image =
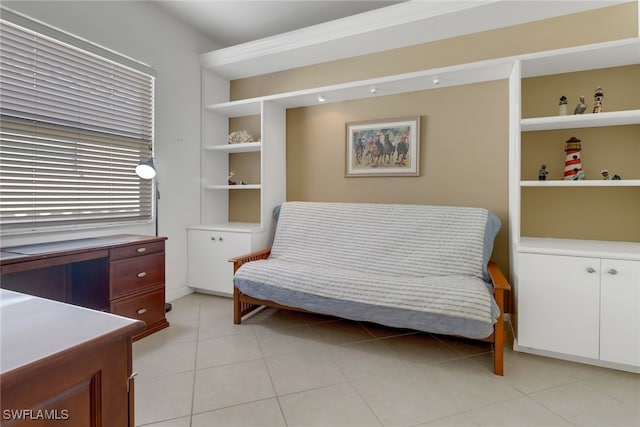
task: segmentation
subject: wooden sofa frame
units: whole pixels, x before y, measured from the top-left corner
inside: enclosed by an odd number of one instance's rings
[[[505,338],[504,317],[505,295],[511,288],[500,268],[495,262],[490,261],[488,265],[488,271],[492,282],[494,298],[500,310],[500,314],[494,326],[494,333],[480,341],[493,342],[494,352],[494,374],[501,376],[504,374],[504,346]],[[272,301],[258,299],[242,293],[238,288],[234,286],[234,324],[240,324],[243,317],[264,306],[283,309],[306,312],[304,309],[282,305]],[[242,256],[233,258],[228,260],[234,264],[234,274],[245,263],[268,258],[271,252],[271,247],[263,250]]]

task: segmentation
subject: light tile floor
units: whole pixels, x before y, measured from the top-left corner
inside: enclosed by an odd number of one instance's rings
[[[489,344],[388,328],[370,324],[345,321],[323,316],[268,309],[237,326],[232,324],[232,303],[230,299],[200,294],[193,294],[173,302],[173,310],[167,314],[172,326],[134,343],[134,368],[139,374],[136,380],[136,425],[160,427],[307,426],[337,427],[344,426],[640,426],[640,375],[541,357],[507,350],[505,356],[505,377],[498,377],[492,374],[492,352]]]

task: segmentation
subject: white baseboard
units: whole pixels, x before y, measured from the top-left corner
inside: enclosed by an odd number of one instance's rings
[[[189,287],[182,287],[182,288],[170,292],[165,295],[166,302],[171,302],[175,300],[191,294],[194,293],[194,289]]]
[[[560,353],[523,346],[518,345],[517,340],[515,338],[513,347],[514,351],[532,354],[564,360],[579,363],[587,364],[602,367],[620,370],[635,373],[640,373],[640,367],[604,361],[597,359],[583,357]]]

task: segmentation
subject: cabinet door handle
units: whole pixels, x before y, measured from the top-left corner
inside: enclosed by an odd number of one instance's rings
[[[139,249],[138,247],[136,251],[139,253],[142,253],[146,251],[146,248],[144,247],[140,247]]]
[[[141,308],[137,310],[137,314],[141,315],[147,312],[147,309],[145,308]]]
[[[589,267],[585,270],[589,273],[592,274],[596,272],[596,270],[594,268],[590,267]]]
[[[142,278],[146,276],[147,273],[145,272],[141,272],[137,274],[137,276],[138,278]]]
[[[615,269],[612,268],[608,270],[607,273],[611,275],[615,275],[618,274],[618,271]]]
[[[218,241],[222,242],[223,240],[223,238],[221,237],[217,239],[219,240]]]

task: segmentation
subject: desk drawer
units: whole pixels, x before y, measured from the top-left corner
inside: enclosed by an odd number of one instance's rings
[[[115,299],[133,293],[138,292],[142,289],[159,285],[164,285],[165,281],[165,254],[163,252],[153,254],[110,262],[110,299]]]
[[[156,242],[151,242],[143,243],[110,249],[110,257],[111,261],[146,255],[154,253],[164,252],[165,245],[165,241],[160,241]]]
[[[121,298],[111,302],[110,311],[111,313],[134,319],[142,320],[146,323],[148,327],[159,321],[164,320],[165,314],[165,297],[164,286],[154,290],[133,296]]]

